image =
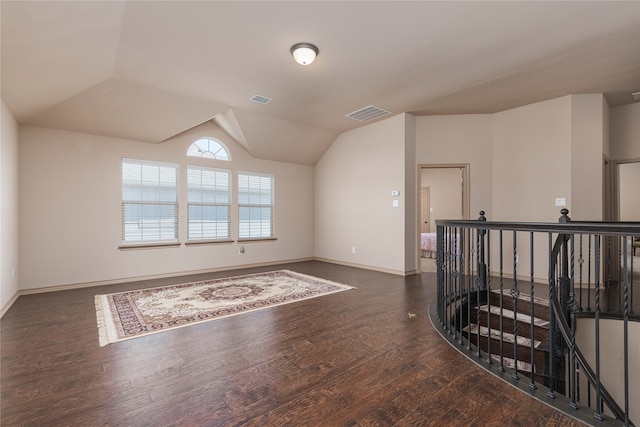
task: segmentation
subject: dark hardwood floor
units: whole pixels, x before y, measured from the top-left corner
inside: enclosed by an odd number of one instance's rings
[[[435,274],[405,277],[318,262],[306,262],[266,268],[257,268],[24,296],[20,297],[1,320],[1,426],[287,426],[413,426],[426,425],[567,426],[580,424],[485,372],[456,351],[438,335],[428,320],[427,309],[435,294]],[[278,269],[285,268],[357,286],[357,290],[338,293],[99,347],[94,304],[94,294]]]

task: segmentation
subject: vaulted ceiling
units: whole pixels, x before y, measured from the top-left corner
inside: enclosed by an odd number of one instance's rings
[[[157,143],[212,119],[256,157],[314,165],[339,133],[363,125],[344,116],[370,104],[394,113],[409,112],[417,115],[490,113],[573,93],[603,93],[611,107],[633,102],[631,92],[640,91],[640,1],[505,2],[325,1],[310,2],[132,1],[4,1],[0,3],[2,47],[1,97],[19,123]],[[288,51],[291,45],[304,41],[314,43],[321,49],[317,61],[307,67],[296,64]],[[274,99],[264,106],[248,99],[257,93]]]

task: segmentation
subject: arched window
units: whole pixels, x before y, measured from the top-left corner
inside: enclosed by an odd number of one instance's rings
[[[210,158],[218,160],[230,161],[231,159],[229,152],[222,142],[211,138],[201,138],[192,143],[188,150],[187,155],[194,157]]]

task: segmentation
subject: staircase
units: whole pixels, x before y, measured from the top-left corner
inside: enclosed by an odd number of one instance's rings
[[[510,375],[515,386],[544,399],[548,403],[588,423],[613,420],[625,426],[633,426],[632,417],[638,423],[637,361],[636,347],[639,298],[638,287],[640,272],[631,252],[631,241],[640,235],[640,223],[572,222],[567,209],[562,209],[558,223],[540,223],[487,221],[482,210],[478,220],[437,220],[437,297],[432,319],[439,324],[443,337],[459,347],[473,360],[504,379]],[[510,279],[521,276],[520,285]],[[526,376],[530,381],[515,381]],[[523,278],[529,272],[530,280]]]
[[[470,336],[470,342],[489,355],[492,362],[504,367],[514,369],[517,364],[517,372],[530,378],[533,372],[539,382],[548,383],[548,377],[545,373],[548,367],[549,347],[549,304],[547,300],[535,296],[532,304],[530,296],[521,293],[515,301],[511,294],[511,290],[504,289],[501,296],[500,290],[492,290],[489,294],[488,302],[477,304],[471,308],[470,323],[463,328],[463,333]]]

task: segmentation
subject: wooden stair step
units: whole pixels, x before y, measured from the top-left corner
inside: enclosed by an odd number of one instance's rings
[[[530,363],[519,360],[517,361],[518,371],[531,372],[532,365]],[[515,363],[515,359],[507,357],[503,357],[503,363],[506,368],[514,369]],[[496,362],[500,364],[500,356],[496,354],[491,354],[491,359]],[[535,365],[533,366],[534,372],[536,371]]]
[[[538,327],[548,329],[550,321],[536,317],[533,317],[533,324]],[[520,322],[525,323],[530,325],[532,317],[529,315],[521,313],[517,313],[517,320]],[[512,320],[516,317],[514,311],[509,309],[503,308],[502,313],[503,316]],[[501,310],[499,306],[491,305],[490,310],[491,314],[500,315]],[[489,311],[489,305],[482,305],[478,307],[478,310],[485,312]]]
[[[463,332],[472,333],[470,334],[478,335],[478,330],[480,336],[488,338],[490,335],[491,339],[500,340],[500,331],[483,326],[479,326],[473,323],[463,329]],[[531,347],[532,343],[531,339],[517,335],[517,346]],[[507,332],[502,332],[503,342],[514,344],[516,341],[516,337],[514,334]],[[538,340],[533,340],[533,349],[541,349],[542,342]]]
[[[532,315],[532,309],[531,305],[532,297],[527,293],[521,292],[516,300],[514,300],[511,294],[511,289],[502,289],[502,307],[513,311],[515,301],[518,312],[526,315]],[[534,296],[533,299],[533,316],[547,321],[550,319],[549,310],[549,303],[547,299]],[[493,289],[490,293],[491,306],[500,306],[501,291],[498,289]]]
[[[536,296],[533,297],[534,304],[545,307],[549,307],[549,300],[547,299]],[[531,301],[531,296],[527,293],[521,291],[518,297],[519,300],[530,303]],[[503,295],[507,295],[508,297],[512,298],[511,291],[513,291],[509,288],[504,288],[502,291]],[[499,295],[500,293],[500,289],[494,289],[490,291]]]
[[[500,306],[491,306],[491,311],[490,313],[487,304],[479,307],[472,307],[471,322],[497,330],[501,330],[513,333],[515,328],[517,328],[517,334],[522,337],[531,338],[531,337],[544,343],[549,342],[549,331],[550,323],[546,320],[538,318],[534,318],[532,324],[530,315],[522,313],[518,313],[518,320],[514,320],[514,311],[503,308],[503,317],[500,316]]]

